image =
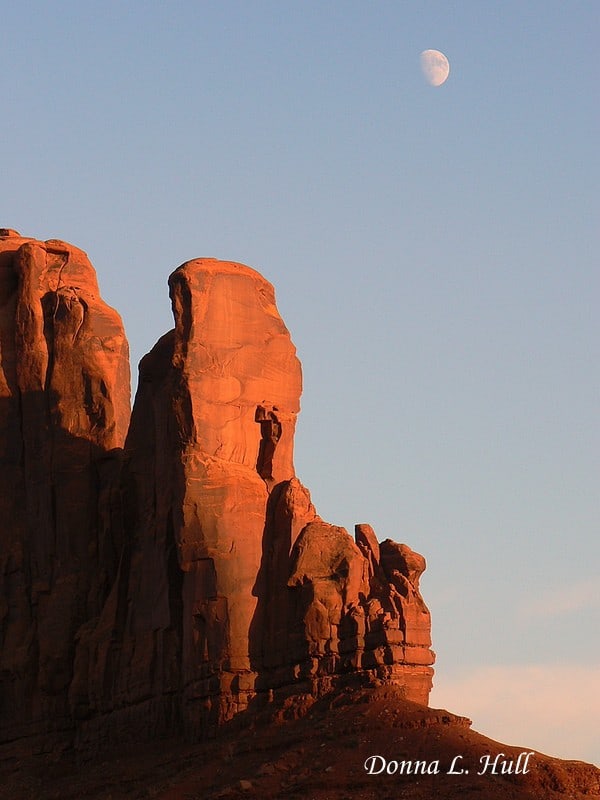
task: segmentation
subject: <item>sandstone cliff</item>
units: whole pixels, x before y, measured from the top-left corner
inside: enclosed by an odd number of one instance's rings
[[[38,242],[4,229],[0,235],[0,506],[4,521],[0,569],[0,739],[37,749],[75,740],[80,745],[168,730],[185,730],[195,738],[247,708],[288,696],[317,696],[337,686],[384,681],[401,687],[406,697],[426,704],[431,684],[430,620],[417,586],[425,561],[405,545],[379,544],[370,526],[358,525],[355,538],[320,519],[293,468],[293,443],[301,391],[301,368],[291,338],[277,310],[272,286],[258,273],[243,265],[202,258],[182,265],[168,279],[175,325],[141,362],[139,386],[130,420],[127,345],[120,318],[100,299],[94,271],[83,252],[61,241]]]
[[[1,737],[12,740],[29,737],[43,747],[74,727],[66,698],[71,685],[77,632],[81,625],[99,613],[115,576],[115,567],[122,544],[118,527],[113,524],[115,473],[112,451],[123,444],[129,419],[128,347],[120,317],[100,299],[95,273],[84,252],[61,241],[38,242],[3,229],[0,235],[0,519],[0,623]]]
[[[471,765],[492,751],[517,760],[520,750],[495,743],[469,730],[469,720],[426,708],[433,674],[429,615],[418,586],[426,561],[406,545],[379,539],[368,524],[357,524],[353,535],[320,519],[293,466],[293,443],[301,390],[301,368],[288,332],[276,308],[273,288],[254,269],[206,258],[185,263],[169,279],[175,325],[140,363],[139,388],[130,413],[127,344],[120,319],[100,298],[93,268],[82,251],[61,241],[39,242],[0,228],[0,797],[16,799],[153,796],[169,800],[181,797],[263,797],[368,798],[405,789],[415,798],[468,796],[489,798],[598,797],[600,772],[592,766],[534,755],[531,774],[478,779],[474,770],[448,781],[410,776],[398,782],[368,777],[360,765],[373,753],[449,765],[458,752]],[[101,749],[104,758],[88,762]]]

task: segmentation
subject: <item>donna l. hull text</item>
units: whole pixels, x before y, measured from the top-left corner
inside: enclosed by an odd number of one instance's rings
[[[388,775],[409,776],[446,774],[451,775],[463,775],[474,774],[482,776],[487,775],[525,775],[531,770],[530,760],[534,755],[534,751],[524,751],[515,756],[510,757],[503,753],[482,755],[475,765],[468,762],[462,754],[455,755],[449,764],[442,764],[440,760],[400,760],[390,759],[378,754],[369,756],[365,761],[364,768],[368,775]]]

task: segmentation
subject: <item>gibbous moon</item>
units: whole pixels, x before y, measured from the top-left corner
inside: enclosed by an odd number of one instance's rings
[[[450,70],[449,62],[446,56],[441,52],[437,50],[430,49],[422,52],[420,56],[421,66],[423,72],[426,79],[429,84],[436,87],[441,85],[447,80]]]

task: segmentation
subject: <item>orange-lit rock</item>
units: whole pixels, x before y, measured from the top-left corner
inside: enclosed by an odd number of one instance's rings
[[[120,317],[101,300],[94,271],[83,251],[61,241],[38,242],[2,228],[0,235],[0,519],[0,677],[2,694],[0,736],[7,739],[36,735],[46,737],[71,725],[66,696],[73,678],[73,657],[77,632],[80,626],[99,612],[115,576],[114,566],[122,545],[111,516],[110,487],[116,487],[118,460],[109,453],[123,445],[129,419],[129,374],[128,349]]]
[[[83,251],[60,241],[39,242],[0,228],[0,734],[0,782],[11,797],[105,796],[110,772],[111,791],[173,797],[251,791],[253,796],[279,797],[289,789],[325,799],[341,793],[370,797],[373,784],[357,783],[357,770],[374,753],[386,753],[392,728],[401,731],[399,756],[449,764],[459,751],[473,764],[492,747],[518,757],[519,751],[468,731],[469,720],[426,708],[433,674],[429,613],[418,588],[426,560],[404,544],[379,540],[369,524],[356,525],[354,537],[321,519],[293,468],[293,442],[301,388],[301,367],[267,281],[244,265],[201,259],[184,264],[169,278],[176,327],[162,337],[140,364],[140,382],[130,420],[127,345],[119,316],[100,299],[93,269]],[[535,767],[524,783],[510,775],[488,784],[493,798],[587,796],[598,787],[598,770],[577,762],[560,762],[535,753]],[[441,776],[434,789],[443,797],[480,790],[481,780],[465,771],[445,787]],[[182,748],[182,732],[199,739],[244,709],[248,712],[208,745]],[[80,769],[79,749],[85,759],[116,742],[132,747],[130,758],[102,756],[90,769]],[[166,733],[165,754],[140,743]],[[414,780],[415,797],[429,797],[434,783]],[[252,726],[252,747],[239,743]],[[253,723],[294,719],[288,726]],[[56,764],[62,747],[72,751]]]
[[[129,422],[126,344],[119,317],[100,300],[95,275],[84,253],[60,241],[38,242],[7,233],[0,241],[2,407],[0,417],[3,487],[0,507],[12,521],[2,562],[3,690],[24,722],[59,720],[66,737],[75,736],[79,746],[176,729],[197,737],[248,706],[282,696],[316,696],[339,686],[384,681],[400,686],[408,698],[426,703],[431,683],[429,617],[417,587],[424,560],[404,545],[380,544],[370,526],[357,526],[356,543],[345,530],[322,522],[293,468],[293,441],[301,391],[301,368],[291,338],[277,310],[272,286],[257,272],[241,264],[200,259],[183,264],[169,279],[175,325],[141,362],[135,405]],[[17,718],[0,723],[12,735],[18,727]]]
[[[254,270],[239,264],[201,259],[182,265],[169,279],[175,326],[140,363],[140,379],[126,449],[126,485],[129,553],[97,629],[87,631],[80,645],[81,662],[90,668],[90,709],[102,712],[123,704],[137,704],[152,696],[182,703],[179,712],[189,728],[196,731],[243,708],[254,693],[258,666],[251,655],[256,649],[250,639],[256,634],[257,578],[260,569],[270,492],[294,478],[293,439],[301,389],[301,369],[290,336],[277,310],[272,286]]]

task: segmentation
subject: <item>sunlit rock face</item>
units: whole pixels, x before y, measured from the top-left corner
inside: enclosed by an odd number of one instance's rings
[[[129,507],[130,553],[114,592],[99,629],[89,634],[87,662],[93,665],[91,701],[102,713],[115,707],[115,690],[119,705],[145,703],[148,696],[177,693],[185,726],[197,731],[244,708],[255,692],[258,664],[250,662],[257,600],[256,583],[260,567],[269,496],[273,488],[293,478],[293,439],[301,389],[301,369],[290,336],[275,306],[273,288],[257,273],[244,265],[198,259],[181,266],[169,279],[175,326],[140,363],[140,379],[126,449],[125,489]]]
[[[174,507],[173,528],[179,564],[183,572],[183,686],[186,696],[193,700],[199,689],[204,695],[216,673],[232,708],[240,709],[254,690],[256,665],[249,660],[252,647],[250,636],[257,603],[256,581],[260,566],[268,500],[271,488],[294,477],[293,440],[301,390],[301,367],[289,334],[277,310],[272,286],[258,273],[243,265],[211,260],[200,260],[186,263],[172,275],[169,282],[175,319],[173,365],[178,389],[174,393],[180,441],[183,433],[183,448],[176,447],[181,476]],[[219,713],[230,714],[226,707]]]
[[[73,725],[67,700],[72,679],[76,634],[81,625],[100,612],[116,573],[115,567],[122,545],[111,492],[117,491],[118,449],[123,445],[130,416],[128,346],[119,315],[101,300],[93,268],[84,252],[61,241],[42,242],[21,237],[14,231],[0,229],[0,520],[0,741],[30,737],[44,745]]]
[[[203,258],[185,263],[168,279],[175,325],[140,362],[138,390],[129,422],[126,342],[118,316],[100,300],[93,270],[83,252],[61,242],[39,243],[8,233],[0,239],[0,360],[1,508],[10,523],[4,535],[0,591],[3,684],[0,729],[10,738],[19,719],[51,727],[59,717],[61,732],[81,747],[173,729],[197,737],[241,711],[285,698],[293,714],[294,698],[314,697],[348,684],[394,683],[410,699],[426,704],[431,684],[430,619],[417,585],[426,562],[406,546],[387,541],[380,545],[370,526],[358,525],[354,536],[321,520],[294,470],[292,447],[303,379],[294,345],[276,307],[273,288],[258,272],[239,264]]]
[[[88,715],[131,708],[152,716],[151,729],[165,718],[178,717],[193,736],[245,709],[253,699],[293,691],[317,695],[347,681],[388,681],[404,687],[407,697],[426,703],[431,685],[429,617],[417,587],[425,561],[404,546],[387,542],[380,548],[369,526],[359,526],[356,544],[345,530],[320,521],[307,492],[293,472],[293,440],[301,390],[301,368],[288,332],[276,308],[273,289],[257,272],[239,264],[200,259],[182,265],[169,279],[175,326],[140,363],[140,381],[126,447],[125,493],[129,511],[129,553],[99,626],[80,647],[88,651],[83,661],[92,666]]]

